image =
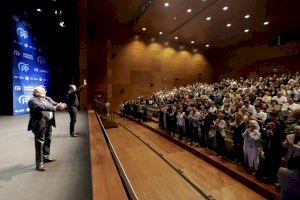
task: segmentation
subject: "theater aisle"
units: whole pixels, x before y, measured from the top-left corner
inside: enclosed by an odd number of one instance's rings
[[[107,133],[112,143],[128,177],[139,199],[148,200],[187,200],[196,200],[205,199],[202,195],[185,180],[156,154],[123,127],[119,126],[118,128],[111,129],[107,129]]]
[[[32,200],[36,199],[59,200],[88,200],[92,199],[92,191],[90,165],[89,144],[89,133],[86,112],[80,111],[78,115],[77,129],[79,133],[79,138],[71,138],[69,135],[69,116],[67,112],[56,112],[56,122],[57,128],[53,128],[53,135],[51,149],[51,154],[57,158],[56,162],[45,164],[47,171],[43,172],[39,172],[35,170],[35,159],[33,133],[27,131],[27,127],[29,115],[15,116],[0,116],[0,200]]]
[[[224,199],[253,200],[264,199],[263,197],[218,169],[187,151],[150,130],[127,119],[118,117],[116,115],[116,122],[120,123],[120,127],[127,130],[111,133],[111,137],[116,141],[122,150],[123,157],[125,158],[129,151],[133,163],[127,164],[130,171],[136,172],[134,161],[134,151],[138,157],[142,156],[137,146],[141,146],[140,143],[136,143],[130,144],[129,139],[133,136],[128,136],[128,130],[135,134],[146,143],[150,145],[153,149],[161,154],[169,162],[178,169],[184,173],[182,174],[207,194],[218,200]],[[148,169],[146,163],[142,173],[152,173]],[[183,188],[176,188],[179,193],[185,192]],[[171,177],[167,181],[171,185],[174,181]],[[119,139],[124,137],[128,139]],[[160,174],[164,174],[163,170]]]

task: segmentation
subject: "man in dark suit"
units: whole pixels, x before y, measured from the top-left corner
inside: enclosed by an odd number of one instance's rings
[[[78,88],[77,89],[75,85],[69,85],[69,90],[67,96],[67,101],[68,111],[70,115],[70,136],[73,137],[78,137],[78,135],[79,134],[75,133],[75,126],[77,115],[78,110],[77,107],[79,106],[79,102],[77,94],[87,85],[85,78],[84,81],[83,85]]]
[[[30,118],[28,126],[28,131],[30,130],[34,133],[35,139],[36,164],[36,169],[39,171],[45,171],[44,163],[51,162],[55,161],[56,159],[50,156],[50,149],[52,130],[52,126],[56,127],[55,126],[55,119],[54,112],[58,110],[62,110],[66,108],[66,104],[62,103],[58,103],[52,100],[50,97],[46,96],[46,92],[43,87],[37,86],[39,87],[34,88],[33,97],[29,100],[28,105],[30,109]]]

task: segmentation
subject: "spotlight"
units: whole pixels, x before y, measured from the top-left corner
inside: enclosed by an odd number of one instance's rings
[[[62,20],[59,24],[61,27],[65,27],[65,24]]]
[[[229,10],[228,9],[228,7],[226,5],[224,8],[223,6],[223,11]]]

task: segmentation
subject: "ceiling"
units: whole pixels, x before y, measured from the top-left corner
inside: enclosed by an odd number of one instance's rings
[[[187,45],[196,46],[202,48],[209,44],[209,48],[216,47],[222,47],[239,43],[241,41],[251,39],[255,35],[262,34],[268,37],[272,37],[282,32],[300,28],[300,13],[298,10],[300,7],[300,1],[296,0],[153,0],[144,13],[137,22],[133,30],[137,33],[144,34]],[[165,3],[169,3],[169,7],[165,7]],[[187,12],[188,9],[192,9],[190,13]],[[251,17],[245,18],[246,14]],[[270,24],[264,25],[266,21]],[[228,9],[223,10],[224,6]],[[211,18],[208,22],[207,17]],[[245,32],[246,29],[250,31]]]

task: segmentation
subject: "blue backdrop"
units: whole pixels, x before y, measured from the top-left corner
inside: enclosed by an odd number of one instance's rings
[[[47,61],[47,49],[45,45],[35,36],[32,25],[27,21],[25,16],[15,13],[12,20],[12,51],[13,57],[12,55],[13,63],[12,61],[13,89],[13,114],[16,115],[27,113],[30,111],[27,104],[32,95],[33,88],[37,86],[42,86],[47,90],[49,90],[50,82],[50,69],[49,65]]]

